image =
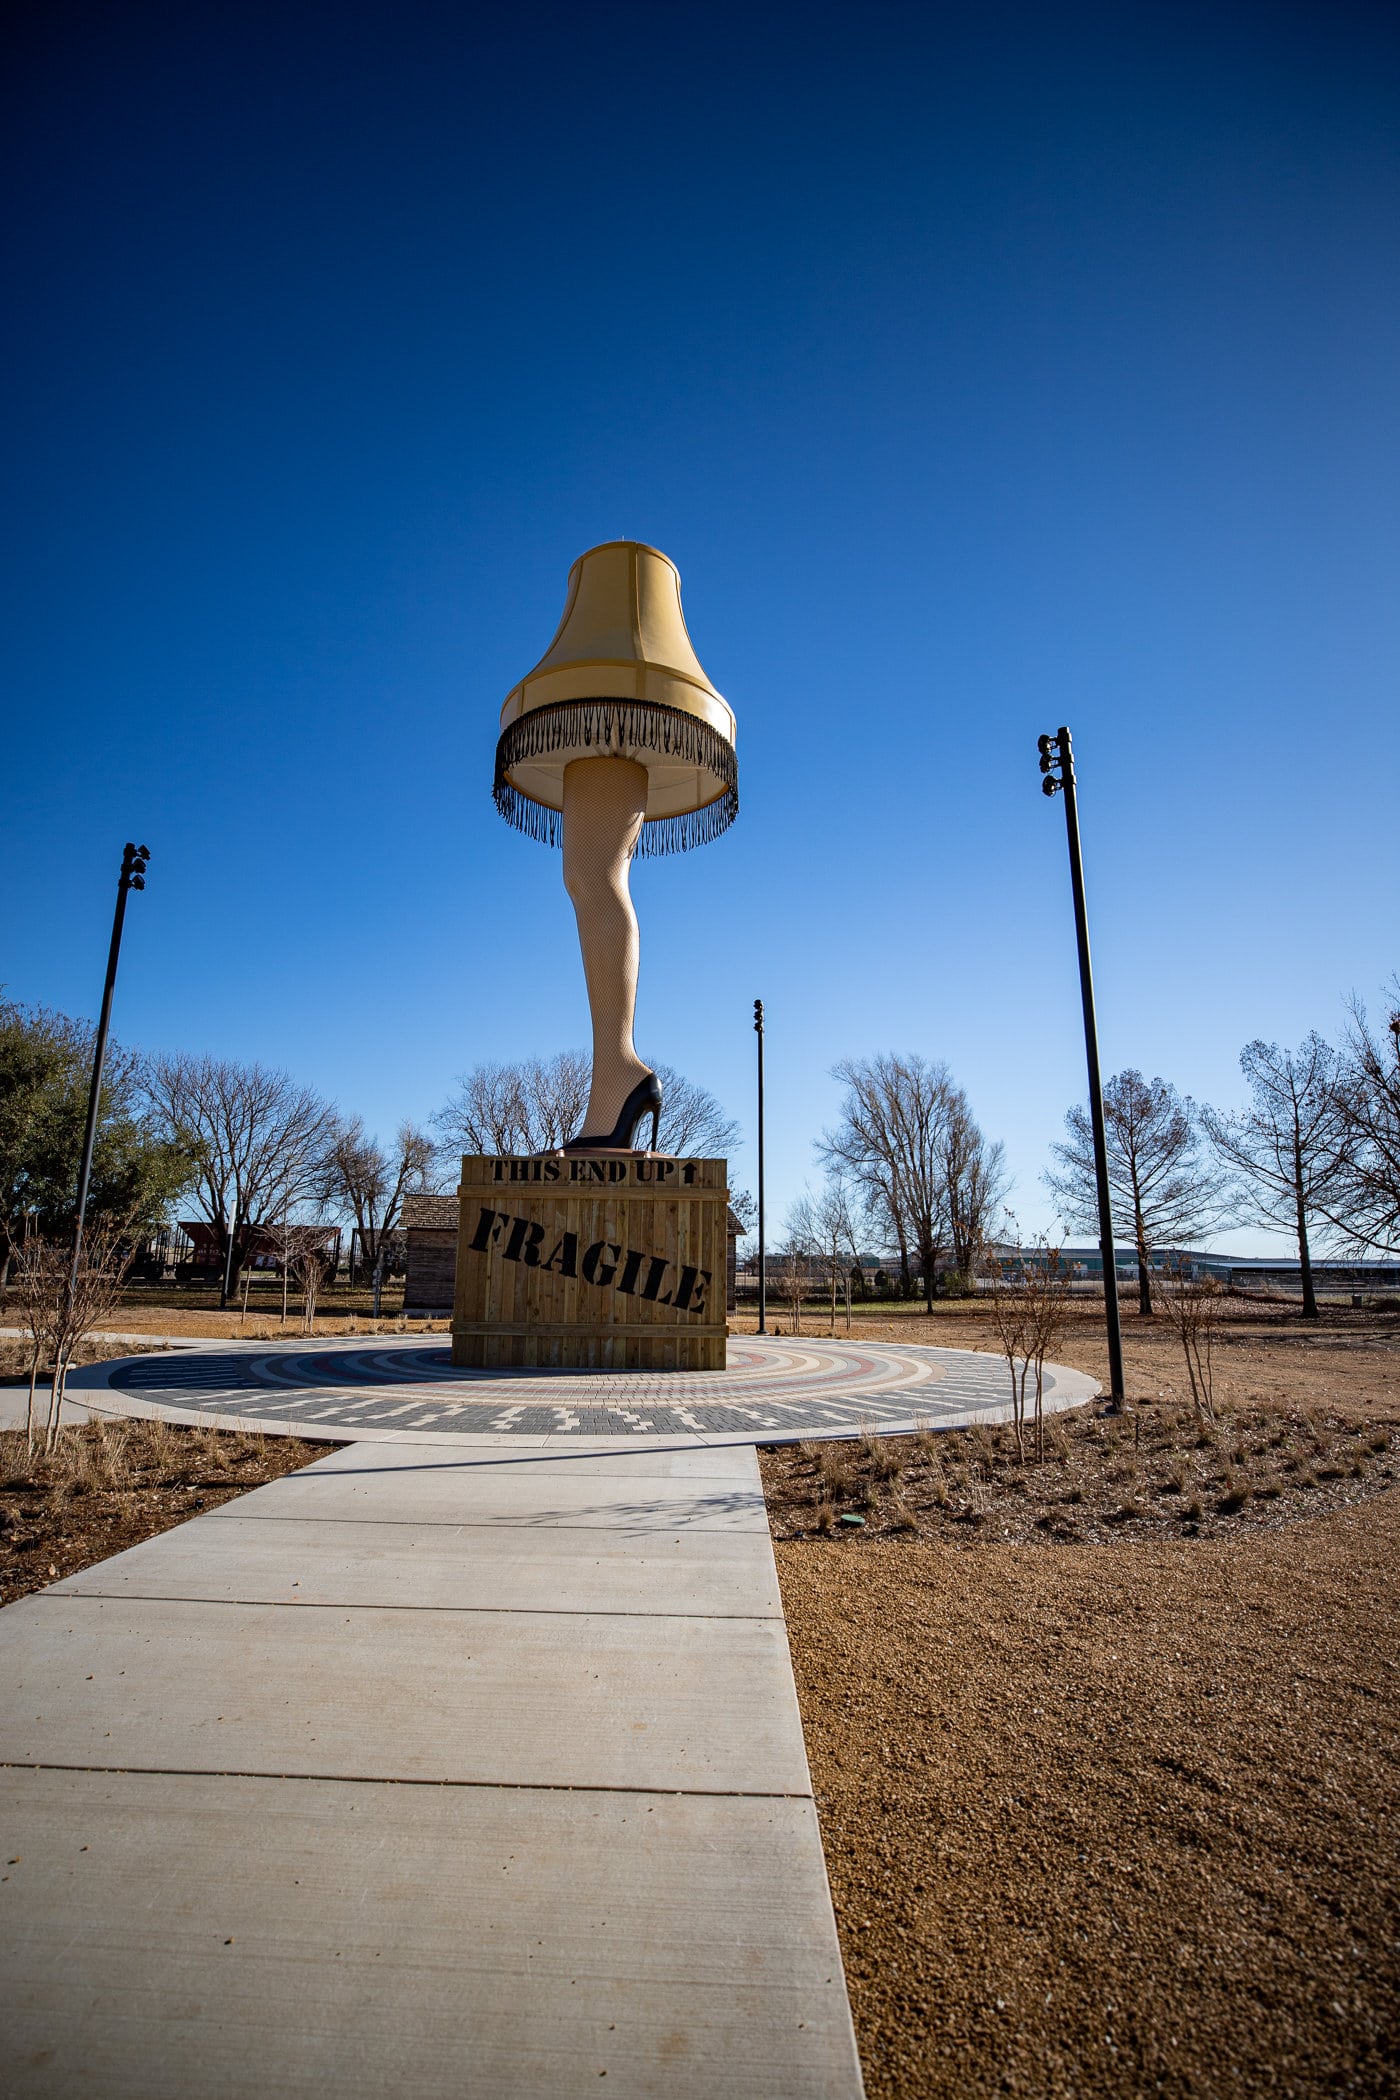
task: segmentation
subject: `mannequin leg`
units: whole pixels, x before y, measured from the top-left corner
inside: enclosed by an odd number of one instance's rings
[[[628,886],[629,865],[639,837],[648,793],[646,767],[618,756],[574,760],[565,767],[563,789],[563,853],[565,886],[575,907],[593,1027],[593,1058],[590,1096],[581,1136],[602,1137],[613,1129],[628,1096],[649,1070],[636,1055],[633,1036],[639,957],[638,925]]]

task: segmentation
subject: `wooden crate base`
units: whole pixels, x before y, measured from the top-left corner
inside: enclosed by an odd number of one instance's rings
[[[555,1330],[490,1328],[474,1331],[453,1322],[452,1355],[453,1364],[483,1368],[576,1368],[618,1370],[705,1370],[726,1368],[726,1328],[673,1337],[659,1336],[652,1330],[639,1332],[614,1329],[601,1333],[576,1327]]]
[[[720,1160],[663,1160],[642,1154],[502,1157],[463,1157],[451,1360],[465,1368],[724,1369],[726,1361],[727,1162]]]

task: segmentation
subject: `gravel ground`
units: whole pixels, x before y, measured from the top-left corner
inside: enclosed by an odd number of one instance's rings
[[[1003,1538],[994,1520],[943,1535],[872,1525],[852,1536],[795,1536],[792,1470],[820,1455],[765,1455],[788,1628],[867,2085],[872,2096],[1285,2096],[1397,2094],[1400,1994],[1396,1873],[1400,1823],[1400,1673],[1396,1668],[1400,1491],[1383,1477],[1389,1455],[1318,1489],[1325,1498],[1179,1535]],[[1292,1315],[1248,1309],[1222,1347],[1222,1393],[1242,1411],[1381,1428],[1400,1427],[1397,1320],[1341,1314],[1307,1330]],[[1181,1387],[1166,1339],[1130,1323],[1130,1389]],[[974,1324],[940,1325],[938,1340],[973,1347]],[[1061,1359],[1098,1369],[1084,1341],[1061,1349]]]

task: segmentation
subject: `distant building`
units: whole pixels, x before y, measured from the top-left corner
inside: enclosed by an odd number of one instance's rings
[[[408,1316],[435,1317],[450,1315],[453,1310],[459,1202],[456,1195],[408,1195],[403,1200],[402,1223],[406,1240],[406,1266],[403,1310]]]
[[[339,1267],[343,1231],[332,1223],[297,1223],[286,1226],[240,1224],[238,1239],[245,1268],[279,1270],[287,1250],[294,1256],[312,1246],[320,1251],[329,1271]],[[163,1264],[178,1274],[218,1274],[225,1260],[214,1227],[204,1220],[181,1220],[177,1229],[184,1239],[163,1235],[150,1245],[160,1253]]]
[[[1227,1290],[1301,1296],[1301,1264],[1272,1257],[1240,1257],[1201,1250],[1171,1248],[1153,1251],[1153,1275],[1181,1267],[1189,1275],[1214,1275]],[[1314,1288],[1320,1297],[1370,1296],[1400,1292],[1400,1261],[1371,1260],[1351,1261],[1313,1260]],[[898,1252],[879,1254],[861,1253],[852,1265],[853,1278],[858,1267],[865,1295],[897,1295],[901,1279]],[[1057,1250],[1061,1272],[1069,1283],[1102,1284],[1103,1266],[1099,1246],[1064,1246]],[[1007,1274],[1021,1264],[1033,1268],[1046,1260],[1045,1250],[997,1242],[985,1251],[979,1285],[987,1289],[989,1272],[994,1264]],[[1115,1272],[1120,1283],[1137,1283],[1138,1265],[1135,1249],[1115,1248]],[[776,1294],[786,1280],[789,1257],[773,1251],[767,1258],[768,1287]],[[738,1273],[747,1296],[757,1293],[757,1253],[747,1256]],[[940,1283],[954,1268],[951,1254],[936,1265]],[[826,1287],[817,1281],[817,1264],[803,1262],[811,1271],[811,1295]],[[916,1264],[912,1280],[915,1290],[922,1291],[922,1275]]]

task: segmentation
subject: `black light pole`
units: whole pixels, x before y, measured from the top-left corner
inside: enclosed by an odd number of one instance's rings
[[[124,847],[94,1059],[78,1185],[75,1234],[69,1285],[69,1304],[76,1293],[96,1131],[111,1012],[128,891],[144,889],[150,849],[128,842]]]
[[[1119,1409],[1125,1402],[1125,1388],[1105,1128],[1085,894],[1070,730],[1062,726],[1054,736],[1046,734],[1038,739],[1043,794],[1050,796],[1063,791],[1075,916],[1094,1149],[1110,1375],[1110,1405]]]
[[[766,1334],[765,1158],[764,1120],[764,1012],[762,999],[754,1001],[754,1027],[757,1038],[758,1165],[759,1295],[758,1334]]]
[[[229,1233],[220,1296],[220,1309],[226,1309],[231,1289],[233,1256],[240,1218],[239,1210],[236,1202]]]

